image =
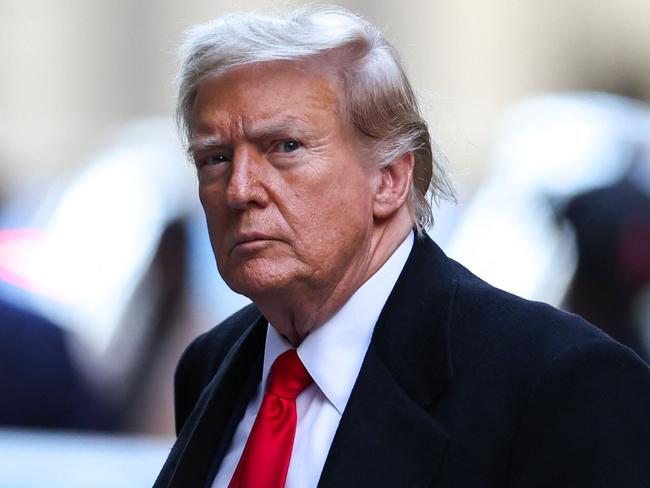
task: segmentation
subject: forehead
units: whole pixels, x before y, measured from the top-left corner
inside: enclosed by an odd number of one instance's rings
[[[192,116],[192,133],[212,132],[224,124],[230,124],[236,120],[240,123],[254,123],[262,121],[282,120],[311,121],[322,124],[321,117],[340,119],[340,100],[335,77],[326,70],[301,63],[285,61],[274,61],[239,67],[226,73],[208,78],[199,85],[193,107]]]

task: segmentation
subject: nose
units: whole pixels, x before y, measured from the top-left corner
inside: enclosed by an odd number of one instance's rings
[[[268,202],[268,196],[264,188],[263,181],[263,163],[255,153],[255,151],[245,147],[235,149],[231,166],[230,178],[226,190],[226,199],[227,203],[231,208],[242,210],[252,206],[264,207]]]

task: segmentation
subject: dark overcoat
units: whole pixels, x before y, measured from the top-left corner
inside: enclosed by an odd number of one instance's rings
[[[417,239],[407,262],[378,319],[367,354],[336,433],[319,482],[319,488],[534,487],[608,487],[617,488],[650,487],[650,369],[635,354],[577,316],[564,313],[545,304],[527,301],[492,287],[449,258],[426,236]],[[175,378],[176,425],[178,437],[155,487],[209,487],[246,407],[260,382],[266,323],[258,309],[251,304],[193,342],[182,356]]]

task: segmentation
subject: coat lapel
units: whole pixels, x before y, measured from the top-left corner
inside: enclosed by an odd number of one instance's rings
[[[428,237],[417,238],[407,263],[380,316],[361,370],[336,434],[319,483],[319,488],[339,488],[365,486],[382,487],[408,486],[413,488],[430,486],[435,478],[448,444],[448,437],[443,428],[429,412],[436,399],[451,382],[452,371],[449,353],[448,329],[455,287],[448,259]]]
[[[215,456],[223,455],[232,435],[226,435],[239,421],[240,406],[245,407],[260,378],[266,321],[261,318],[251,324],[234,345],[224,360],[217,372],[200,397],[195,408],[180,432],[166,463],[153,488],[172,487],[202,487],[210,476],[211,467]]]

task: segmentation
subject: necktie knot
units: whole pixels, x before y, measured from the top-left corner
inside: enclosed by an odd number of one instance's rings
[[[266,390],[269,393],[287,399],[294,399],[313,381],[297,354],[295,349],[290,349],[277,357],[272,366]]]

